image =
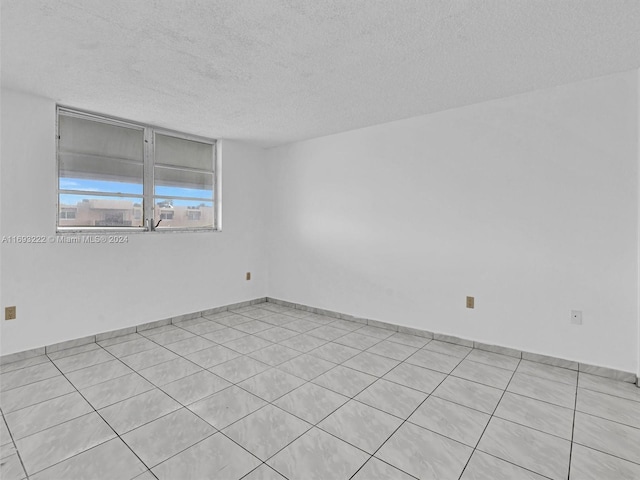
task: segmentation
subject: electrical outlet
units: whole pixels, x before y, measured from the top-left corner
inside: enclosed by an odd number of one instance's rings
[[[570,322],[571,324],[582,325],[583,321],[582,320],[582,311],[574,310],[571,311],[571,315]]]
[[[16,319],[16,306],[10,306],[5,308],[5,320],[11,320]]]
[[[474,297],[468,296],[466,298],[466,308],[473,309],[474,309],[475,299]]]
[[[247,272],[246,275],[246,279],[247,281],[251,280],[251,272]]]

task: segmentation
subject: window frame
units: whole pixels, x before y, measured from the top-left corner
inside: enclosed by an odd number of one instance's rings
[[[145,233],[149,232],[170,233],[191,233],[222,232],[221,164],[220,145],[219,140],[168,129],[111,116],[60,105],[56,105],[56,200],[55,204],[56,212],[56,232],[60,234],[73,233]],[[132,226],[128,227],[118,226],[107,227],[103,226],[60,226],[60,193],[84,194],[88,192],[60,189],[60,115],[70,116],[99,122],[111,125],[139,130],[143,131],[142,220],[142,226]],[[155,200],[155,184],[154,180],[155,162],[155,138],[156,134],[212,145],[212,152],[211,171],[205,173],[211,173],[213,177],[212,213],[213,217],[213,225],[209,227],[196,227],[192,226],[155,228],[158,219],[154,218]],[[121,194],[107,193],[111,197],[131,197],[133,194]],[[171,197],[180,199],[193,200],[202,200],[183,197]]]

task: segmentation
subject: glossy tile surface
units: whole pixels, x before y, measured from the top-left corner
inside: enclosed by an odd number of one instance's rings
[[[506,350],[475,349],[455,338],[439,335],[434,339],[391,330],[270,303],[264,303],[195,318],[85,344],[67,343],[68,348],[0,365],[0,478],[13,479],[128,479],[323,480],[437,479],[490,480],[635,480],[640,478],[640,390],[634,385],[577,370],[579,366]]]

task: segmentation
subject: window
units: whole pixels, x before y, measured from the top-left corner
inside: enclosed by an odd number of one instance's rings
[[[163,130],[148,126],[58,107],[58,231],[65,231],[117,229],[138,231],[219,230],[219,203],[216,170],[216,141]]]

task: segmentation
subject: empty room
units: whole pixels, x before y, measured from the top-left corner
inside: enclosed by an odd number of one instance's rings
[[[39,480],[640,480],[640,194],[640,1],[627,0],[0,0],[0,123],[0,479]]]

